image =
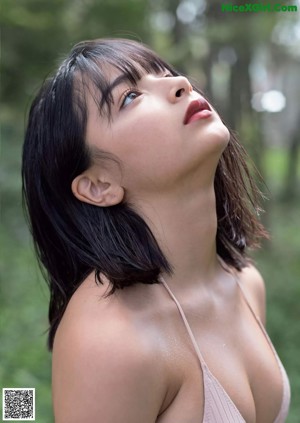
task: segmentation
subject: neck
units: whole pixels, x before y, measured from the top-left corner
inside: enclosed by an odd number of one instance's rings
[[[163,275],[164,279],[178,289],[184,285],[192,287],[198,285],[202,282],[204,283],[212,278],[216,270],[217,257],[216,254],[216,242],[217,220],[214,188],[213,183],[208,187],[193,192],[189,192],[184,195],[173,195],[168,196],[164,195],[151,201],[144,202],[137,207],[149,226],[172,267],[174,272],[171,276]]]

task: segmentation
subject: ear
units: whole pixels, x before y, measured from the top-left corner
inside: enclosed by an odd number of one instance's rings
[[[73,193],[75,197],[81,201],[94,205],[103,207],[107,207],[118,204],[123,200],[124,196],[124,188],[116,183],[112,182],[106,182],[87,174],[81,174],[76,177],[72,182],[71,187]]]

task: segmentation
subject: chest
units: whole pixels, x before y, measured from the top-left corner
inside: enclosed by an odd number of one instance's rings
[[[185,307],[184,313],[192,333],[192,338],[178,311],[175,306],[171,325],[161,326],[162,332],[169,334],[165,337],[166,343],[163,354],[169,376],[170,386],[168,403],[158,419],[157,423],[202,423],[204,415],[206,397],[206,371],[212,376],[221,387],[221,394],[227,395],[247,423],[273,423],[279,411],[282,399],[282,378],[278,363],[273,350],[262,329],[247,305],[241,299],[231,304],[231,307],[224,307],[218,310],[202,310],[195,306],[191,307]],[[193,343],[193,337],[201,355],[202,364]],[[207,370],[203,371],[203,366],[207,366]]]

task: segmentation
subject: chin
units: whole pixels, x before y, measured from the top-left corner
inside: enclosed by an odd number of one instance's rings
[[[228,128],[221,122],[217,124],[216,123],[209,128],[208,127],[207,139],[209,143],[213,144],[216,148],[216,149],[221,150],[221,152],[225,149],[229,142],[230,138],[230,132]]]
[[[224,144],[224,148],[228,145],[230,138],[231,135],[229,129],[223,124],[221,128],[220,129],[220,136]]]

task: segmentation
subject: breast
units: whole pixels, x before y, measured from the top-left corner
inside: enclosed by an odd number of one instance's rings
[[[248,307],[243,301],[237,301],[233,307],[224,308],[220,307],[218,312],[201,318],[201,313],[187,307],[186,317],[189,323],[206,365],[209,370],[228,395],[247,423],[274,423],[282,402],[283,385],[281,372],[272,347],[266,335]],[[178,393],[166,411],[158,421],[162,423],[170,423],[179,420],[186,422],[202,421],[204,412],[205,396],[203,385],[203,374],[199,360],[187,333],[183,334],[181,328],[185,329],[177,311],[177,320],[174,316],[173,334],[180,334],[180,342],[186,347],[182,349],[182,354],[177,355],[175,369],[186,369],[181,370],[185,375]],[[179,331],[178,321],[182,323]]]

